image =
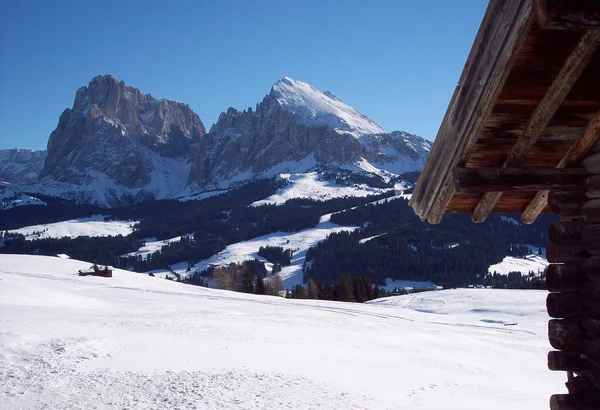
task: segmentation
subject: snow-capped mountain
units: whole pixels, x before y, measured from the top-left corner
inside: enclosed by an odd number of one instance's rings
[[[43,167],[46,154],[46,151],[39,150],[15,149],[8,149],[6,150],[0,150],[0,182],[23,184],[36,182]]]
[[[423,138],[401,131],[388,134],[376,123],[343,102],[330,92],[323,93],[309,85],[286,77],[280,80],[272,87],[271,92],[255,108],[240,112],[232,108],[221,114],[217,122],[199,144],[197,153],[192,156],[192,165],[189,182],[197,187],[223,188],[233,181],[259,175],[266,176],[283,172],[305,172],[317,166],[329,166],[381,175],[399,174],[410,171],[421,170],[431,145]]]
[[[179,102],[155,98],[127,85],[109,74],[94,77],[87,87],[79,88],[72,109],[67,109],[62,113],[57,127],[50,136],[46,158],[37,189],[45,193],[56,194],[83,202],[91,202],[103,205],[113,205],[153,198],[178,196],[185,187],[189,170],[188,162],[190,149],[205,133],[205,128],[197,114],[187,105]]]
[[[11,196],[16,197],[20,192],[37,193],[105,206],[124,205],[150,199],[172,198],[224,187],[258,177],[268,177],[280,174],[337,169],[364,174],[376,174],[386,179],[406,172],[421,170],[431,145],[423,138],[401,131],[387,133],[373,121],[345,103],[330,92],[322,92],[305,83],[285,77],[274,84],[270,92],[255,108],[242,111],[230,108],[220,116],[207,135],[201,119],[186,104],[168,100],[159,100],[108,75],[100,75],[77,91],[73,106],[62,113],[57,128],[51,133],[43,167],[29,174],[28,180],[18,176],[4,177],[11,185]]]

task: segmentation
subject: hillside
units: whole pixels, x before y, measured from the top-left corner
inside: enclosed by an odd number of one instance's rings
[[[154,407],[187,408],[273,408],[308,409],[326,407],[334,409],[522,409],[545,408],[548,396],[563,382],[564,376],[546,370],[547,341],[545,336],[548,317],[544,308],[545,291],[453,290],[382,299],[372,304],[352,304],[321,301],[301,301],[207,289],[116,270],[113,279],[75,276],[77,270],[89,267],[89,263],[42,256],[0,255],[0,385],[0,408],[36,408],[41,401],[51,408],[143,408]]]

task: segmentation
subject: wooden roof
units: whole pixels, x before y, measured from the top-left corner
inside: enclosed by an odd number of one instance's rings
[[[590,151],[599,151],[600,119],[600,0],[491,0],[424,169],[420,177],[410,202],[419,218],[437,224],[445,213],[472,213],[474,222],[483,222],[489,213],[521,213],[526,224],[532,222],[540,212],[548,212],[547,201],[547,176],[553,174],[555,182],[567,178],[575,182],[577,171],[562,171],[558,168],[576,168]],[[542,182],[538,184],[518,180],[521,174]],[[490,176],[497,176],[505,185],[492,183]],[[490,189],[483,189],[478,181],[488,181]]]

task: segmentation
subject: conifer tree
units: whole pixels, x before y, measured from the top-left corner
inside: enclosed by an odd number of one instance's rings
[[[256,281],[255,290],[254,288],[254,293],[263,295],[266,294],[266,290],[265,286],[264,281],[261,275],[258,275]]]

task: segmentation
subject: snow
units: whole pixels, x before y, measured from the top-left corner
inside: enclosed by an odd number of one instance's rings
[[[506,275],[510,272],[518,271],[525,275],[532,271],[536,274],[543,272],[548,265],[548,262],[545,257],[545,254],[539,255],[534,253],[523,257],[506,256],[500,263],[489,266],[488,272],[492,274],[495,272],[499,274]],[[536,247],[532,249],[538,249]]]
[[[315,227],[292,233],[288,232],[277,232],[229,245],[221,252],[193,266],[191,270],[200,272],[212,265],[223,266],[233,262],[238,263],[246,260],[257,259],[266,263],[267,269],[272,269],[272,264],[268,263],[265,259],[258,255],[258,251],[261,246],[277,246],[294,250],[290,266],[282,266],[282,270],[278,274],[283,280],[285,288],[289,289],[298,284],[302,284],[302,269],[306,254],[309,248],[315,246],[330,234],[345,231],[353,231],[356,227],[343,227],[330,222],[331,213],[321,217],[319,222]],[[184,276],[189,273],[185,269],[177,270],[173,269],[178,273]]]
[[[372,240],[376,238],[387,234],[385,233],[381,233],[383,234],[380,234],[365,238],[363,238],[359,240],[359,244],[363,244]]]
[[[146,260],[148,256],[157,252],[161,250],[162,247],[168,245],[172,243],[181,241],[183,237],[191,238],[195,237],[193,233],[188,233],[188,234],[180,236],[163,240],[158,240],[155,238],[144,238],[145,244],[136,251],[123,255],[125,257],[141,255],[142,259]]]
[[[503,215],[500,216],[501,221],[512,224],[518,227],[518,226],[522,226],[522,223],[516,220],[515,218]]]
[[[272,88],[272,92],[281,106],[299,116],[301,123],[310,126],[319,127],[323,126],[334,130],[340,133],[347,133],[357,138],[366,134],[378,134],[386,132],[373,121],[338,99],[330,93],[325,94],[306,83],[286,77],[277,82]]]
[[[396,289],[402,290],[400,289],[435,289],[438,287],[430,281],[422,281],[400,280],[390,278],[386,278],[386,286],[380,286],[378,287],[387,291],[393,291]]]
[[[88,236],[92,237],[101,236],[112,236],[121,235],[126,236],[133,232],[133,227],[139,221],[104,220],[105,215],[93,215],[88,217],[47,224],[34,225],[8,231],[11,233],[16,233],[24,235],[26,240],[53,238]]]
[[[35,205],[47,206],[47,203],[35,197],[22,193],[13,191],[10,187],[5,187],[0,193],[0,210],[6,210],[18,207],[20,206]]]
[[[181,202],[194,201],[198,201],[212,197],[224,194],[228,192],[228,190],[217,190],[213,191],[209,191],[187,195],[176,199]]]
[[[280,174],[280,177],[288,180],[290,182],[284,188],[278,189],[276,193],[262,200],[256,201],[251,205],[258,206],[268,204],[283,205],[288,199],[299,198],[306,198],[323,201],[336,198],[349,197],[365,197],[369,195],[377,195],[389,191],[390,189],[373,188],[363,184],[350,186],[340,185],[332,182],[319,180],[319,175],[316,171],[302,174]]]
[[[524,410],[546,408],[550,394],[565,392],[564,373],[547,371],[547,317],[544,291],[473,289],[448,290],[381,299],[365,304],[302,300],[243,294],[191,286],[115,269],[112,278],[80,277],[74,273],[91,265],[87,262],[29,255],[0,255],[0,408],[176,408],[399,409]]]

